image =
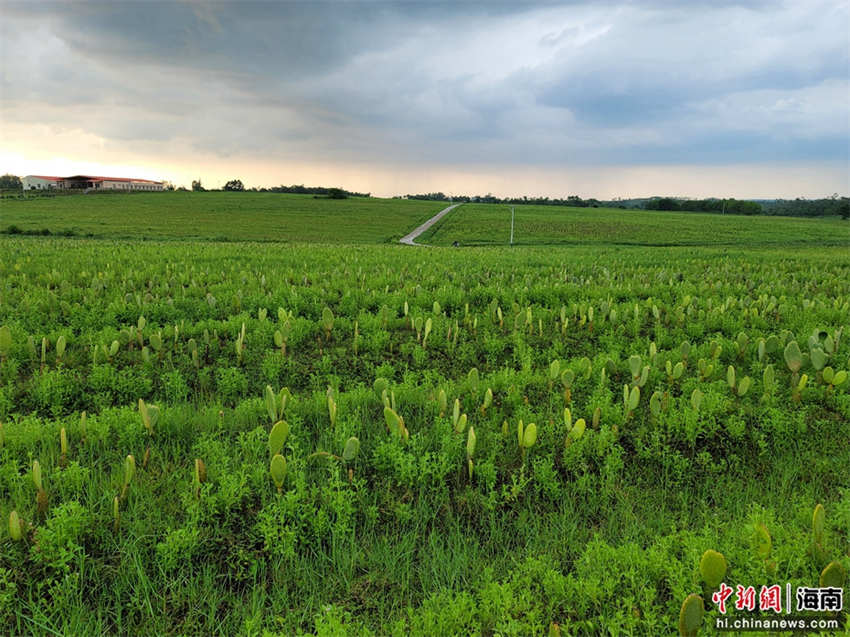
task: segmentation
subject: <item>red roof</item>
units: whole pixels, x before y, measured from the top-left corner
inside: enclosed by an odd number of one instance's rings
[[[63,179],[65,178],[52,176],[32,175],[27,176],[30,177],[47,180],[58,181]]]
[[[91,176],[87,175],[76,175],[59,179],[78,179],[92,181],[104,181],[139,182],[146,183],[159,184],[163,182],[137,178],[119,177]]]

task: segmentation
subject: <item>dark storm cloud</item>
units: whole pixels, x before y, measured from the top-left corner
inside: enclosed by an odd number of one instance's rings
[[[850,133],[846,110],[848,83],[848,3],[653,2],[489,3],[330,2],[278,3],[133,2],[2,4],[2,116],[9,121],[71,127],[85,119],[85,129],[110,141],[147,143],[181,139],[200,152],[349,161],[375,159],[404,162],[431,161],[544,164],[571,162],[703,162],[847,158]]]

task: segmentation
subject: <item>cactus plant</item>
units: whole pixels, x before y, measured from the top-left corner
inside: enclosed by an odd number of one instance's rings
[[[846,578],[846,574],[844,568],[839,561],[833,561],[826,566],[821,573],[819,579],[819,586],[822,588],[829,587],[842,589]]]
[[[638,355],[633,355],[629,357],[628,362],[629,368],[631,372],[633,381],[636,382],[640,376],[642,367],[642,358]]]
[[[460,415],[454,427],[455,432],[459,434],[463,433],[466,427],[468,420],[466,413]]]
[[[484,399],[482,404],[481,409],[482,414],[486,414],[486,410],[492,405],[493,399],[493,394],[492,389],[488,387],[485,393]]]
[[[409,437],[409,433],[406,428],[402,417],[389,407],[384,407],[384,413],[385,419],[389,432],[397,435],[400,439],[407,440]]]
[[[548,374],[549,380],[549,386],[550,391],[555,381],[559,379],[561,371],[560,361],[556,359],[550,363]]]
[[[278,493],[282,493],[282,488],[286,474],[287,466],[285,458],[279,454],[275,454],[270,461],[270,474],[276,487],[277,487]]]
[[[702,392],[696,387],[692,392],[690,401],[692,407],[694,411],[699,412],[704,396]]]
[[[444,417],[447,407],[447,396],[445,390],[441,388],[438,392],[437,397],[437,406],[438,404],[439,417]]]
[[[275,422],[279,418],[277,397],[271,386],[267,385],[264,391],[264,396],[265,406],[271,422]]]
[[[194,474],[193,479],[194,493],[196,498],[200,498],[200,493],[201,485],[206,482],[207,474],[206,467],[202,459],[196,457],[194,467]]]
[[[772,549],[772,538],[766,526],[762,523],[755,523],[753,527],[752,545],[757,558],[763,560],[769,559]]]
[[[289,426],[287,422],[283,420],[280,420],[273,426],[269,433],[268,442],[269,455],[272,456],[280,452],[288,437],[289,433]]]
[[[815,542],[819,544],[823,543],[823,536],[825,525],[825,510],[822,504],[818,503],[814,509],[812,519],[813,537]]]
[[[66,336],[60,335],[57,340],[56,347],[56,360],[57,364],[61,363],[63,360],[67,344]]]
[[[651,396],[649,401],[650,409],[652,415],[657,418],[660,414],[662,410],[662,394],[656,390]]]
[[[703,598],[696,594],[690,594],[685,600],[681,607],[679,619],[679,627],[680,637],[695,637],[703,623],[705,612]]]
[[[123,485],[120,497],[121,501],[125,499],[130,485],[135,475],[136,469],[135,459],[133,455],[129,455],[125,458],[124,467],[124,478]]]
[[[521,450],[523,460],[524,462],[527,451],[536,443],[537,437],[537,428],[535,423],[529,423],[528,425],[524,425],[521,419],[518,424],[518,444]]]
[[[48,503],[48,497],[43,485],[42,472],[40,464],[38,460],[34,460],[32,467],[32,479],[37,491],[36,496],[37,507],[39,514],[43,514],[46,512]]]
[[[640,388],[637,386],[633,386],[630,391],[628,384],[624,385],[623,397],[625,412],[625,419],[628,420],[639,404],[640,396]]]
[[[424,329],[424,333],[422,343],[423,348],[427,348],[427,341],[432,331],[432,327],[433,325],[432,320],[430,317],[425,320]]]
[[[580,417],[572,426],[569,430],[565,440],[565,447],[568,447],[583,436],[586,429],[586,424],[584,419]]]
[[[847,381],[848,375],[847,371],[844,370],[834,371],[832,367],[825,367],[822,372],[822,380],[828,385],[828,389],[830,392]]]
[[[727,569],[727,565],[725,557],[722,553],[710,549],[705,551],[700,560],[699,567],[700,572],[703,579],[710,589],[715,589],[719,586],[726,574]]]
[[[772,396],[775,389],[775,373],[772,364],[768,364],[765,368],[763,374],[763,382],[764,390],[763,399],[767,400]]]
[[[14,510],[12,510],[9,515],[9,533],[12,540],[17,542],[22,540],[24,533],[24,524],[18,513]]]
[[[561,382],[564,389],[564,400],[566,404],[571,404],[571,387],[574,381],[575,373],[570,369],[565,369],[561,374]]]
[[[342,459],[347,463],[352,462],[359,453],[360,443],[358,438],[351,436],[346,442],[343,452]]]
[[[795,340],[793,340],[788,342],[784,350],[784,358],[789,369],[795,376],[799,371],[802,365],[803,360],[801,351]]]
[[[327,398],[327,404],[329,416],[331,427],[335,425],[337,413],[337,404],[332,393],[331,389],[329,387]]]

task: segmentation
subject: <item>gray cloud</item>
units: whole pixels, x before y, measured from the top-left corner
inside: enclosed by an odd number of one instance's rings
[[[207,154],[345,161],[380,159],[408,163],[439,161],[542,165],[569,162],[620,163],[848,159],[850,133],[845,99],[850,87],[850,5],[845,1],[799,3],[663,2],[545,3],[233,2],[6,3],[1,7],[0,115],[10,122],[81,128],[126,146],[181,143]]]

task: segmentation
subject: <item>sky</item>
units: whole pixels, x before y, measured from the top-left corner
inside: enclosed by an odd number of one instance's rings
[[[850,192],[850,0],[753,1],[693,0],[514,2],[202,2],[198,1],[0,2],[0,172],[17,174],[133,176],[189,185],[194,178],[213,189],[236,177],[248,187],[299,184],[333,186],[384,196],[429,192],[566,197],[717,196],[747,198],[813,198]]]

